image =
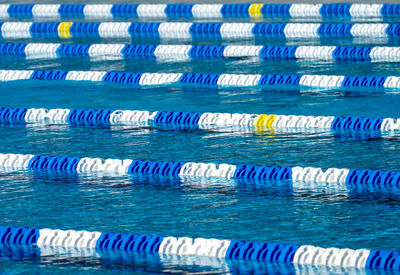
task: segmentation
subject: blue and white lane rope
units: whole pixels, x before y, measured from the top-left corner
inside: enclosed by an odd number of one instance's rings
[[[155,58],[159,60],[165,59],[170,60],[210,59],[217,58],[233,58],[237,57],[246,58],[255,57],[265,59],[292,59],[315,60],[326,60],[330,61],[339,60],[367,61],[396,62],[400,62],[400,47],[392,47],[380,46],[368,47],[346,46],[257,46],[235,45],[219,45],[215,46],[203,45],[141,45],[119,44],[70,44],[48,43],[0,43],[0,55],[7,56],[23,56],[29,59],[34,58],[88,57],[112,57],[116,59],[141,58]]]
[[[221,127],[242,127],[260,129],[291,130],[289,129],[320,130],[340,130],[347,129],[352,130],[383,131],[400,131],[400,118],[358,117],[313,116],[293,115],[259,114],[231,113],[225,113],[165,111],[117,110],[85,109],[56,109],[34,108],[20,108],[0,107],[0,123],[52,123],[82,125],[136,125],[145,127],[152,126],[161,126],[172,125],[192,128],[207,129]]]
[[[255,3],[253,4],[155,4],[107,4],[82,4],[78,5],[64,4],[30,4],[0,5],[0,18],[40,18],[45,17],[60,18],[90,18],[94,19],[99,18],[103,19],[122,18],[218,18],[255,18],[288,17],[301,18],[316,17],[347,18],[352,17],[356,18],[385,17],[400,17],[400,4],[286,4],[261,4]]]
[[[334,37],[358,37],[381,38],[400,37],[400,24],[374,23],[347,24],[291,23],[194,23],[182,22],[178,23],[174,22],[155,23],[143,22],[139,23],[121,22],[106,22],[102,23],[88,22],[0,22],[0,34],[3,39],[44,38],[72,38],[87,37],[110,38],[141,38],[143,37],[157,39],[204,39],[208,40],[231,39],[266,38],[311,38]]]
[[[38,70],[0,70],[0,81],[30,80],[54,80],[83,81],[106,82],[120,83],[125,85],[146,86],[182,85],[186,86],[191,85],[209,88],[228,87],[257,87],[278,86],[301,87],[330,88],[362,87],[375,88],[391,88],[396,89],[400,88],[400,76],[355,76],[333,75],[282,75],[272,74],[268,75],[254,74],[220,74],[198,73],[143,73],[121,72],[91,71],[66,71],[50,70],[46,71]]]
[[[361,185],[365,184],[377,186],[397,187],[400,186],[400,172],[380,170],[342,169],[334,168],[329,168],[324,171],[320,168],[306,167],[238,165],[207,163],[183,162],[161,161],[147,161],[126,159],[122,160],[116,159],[112,159],[69,157],[59,157],[35,155],[11,154],[0,154],[0,168],[15,171],[36,170],[36,169],[56,172],[77,173],[110,172],[126,174],[154,175],[172,177],[211,177],[227,179],[238,179],[291,181],[294,183],[315,183],[321,186],[333,186]]]
[[[6,226],[0,226],[0,242],[9,245],[34,245],[45,251],[47,247],[79,248],[95,249],[97,251],[109,250],[187,256],[200,256],[255,261],[285,263],[334,267],[382,269],[400,271],[400,251],[395,251],[359,249],[335,248],[325,248],[308,245],[299,245],[281,244],[265,242],[225,240],[198,238],[161,236],[120,233],[79,231],[71,230],[61,230]]]

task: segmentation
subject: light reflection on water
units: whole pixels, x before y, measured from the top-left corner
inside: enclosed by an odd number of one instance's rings
[[[253,261],[231,260],[226,260],[221,258],[190,256],[166,255],[136,253],[124,251],[106,250],[98,250],[83,248],[71,248],[47,247],[4,245],[0,245],[0,261],[3,265],[0,269],[4,272],[13,272],[12,267],[21,269],[22,273],[25,269],[35,272],[51,272],[56,274],[60,273],[76,271],[87,274],[97,271],[108,274],[120,272],[139,273],[143,272],[154,273],[179,273],[202,274],[361,274],[391,274],[390,272],[359,269],[351,268],[329,267],[298,265],[275,263],[268,263]]]

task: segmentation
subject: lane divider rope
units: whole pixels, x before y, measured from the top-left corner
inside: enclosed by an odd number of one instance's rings
[[[0,81],[29,80],[64,80],[81,81],[110,82],[128,85],[147,86],[181,85],[188,86],[192,85],[209,88],[226,87],[257,87],[278,86],[328,88],[362,87],[375,88],[400,88],[400,76],[355,76],[333,75],[284,75],[272,74],[268,75],[254,74],[220,74],[198,73],[143,73],[121,72],[91,71],[67,71],[49,70],[45,71],[39,70],[0,70]]]
[[[381,4],[377,3],[373,4],[261,4],[255,3],[253,4],[141,4],[82,4],[78,5],[70,4],[28,4],[0,5],[0,18],[41,18],[45,17],[60,18],[89,18],[94,19],[99,18],[103,19],[122,18],[233,18],[253,18],[290,17],[294,18],[317,17],[341,19],[352,18],[382,18],[393,17],[398,18],[400,15],[400,4]]]
[[[89,38],[138,38],[169,39],[184,39],[207,40],[263,38],[308,38],[339,37],[390,38],[396,37],[400,37],[400,24],[396,23],[391,24],[385,23],[365,23],[345,24],[315,23],[207,23],[171,22],[157,23],[141,22],[137,23],[123,22],[8,22],[0,22],[0,34],[3,39],[44,38],[78,38],[82,37]]]
[[[123,110],[83,109],[56,109],[34,108],[22,108],[0,107],[0,123],[54,123],[80,125],[120,125],[157,126],[178,126],[191,128],[208,129],[218,127],[230,127],[241,126],[249,128],[262,129],[274,129],[278,130],[293,129],[307,129],[338,130],[347,129],[351,130],[386,131],[400,130],[400,119],[396,118],[325,116],[284,115],[268,114],[225,113],[165,111]]]
[[[119,44],[70,44],[48,43],[0,43],[0,55],[7,56],[23,56],[27,58],[48,58],[71,57],[112,57],[121,59],[134,58],[147,58],[184,60],[197,59],[230,58],[245,58],[256,57],[264,59],[291,59],[340,61],[341,60],[366,61],[395,62],[400,62],[400,47],[395,47],[377,46],[371,47],[349,46],[269,46],[219,45],[214,46],[204,45],[141,45]],[[65,33],[60,26],[63,37],[70,37],[70,33]]]
[[[208,239],[202,238],[178,237],[119,233],[50,229],[46,229],[8,226],[0,226],[0,242],[9,245],[35,245],[46,252],[46,247],[80,248],[93,249],[100,251],[106,250],[140,252],[152,254],[173,255],[187,255],[256,261],[299,264],[300,265],[311,265],[350,268],[368,268],[373,269],[400,270],[400,251],[395,251],[359,249],[335,248],[325,248],[308,245],[295,245],[264,242]]]
[[[103,172],[113,172],[127,174],[154,175],[172,177],[211,177],[227,179],[241,179],[277,181],[291,181],[294,183],[317,183],[322,186],[350,186],[367,184],[371,186],[387,186],[400,187],[400,172],[385,170],[369,170],[328,168],[325,171],[320,168],[308,167],[237,165],[206,163],[162,161],[147,161],[126,159],[122,160],[116,159],[107,159],[83,157],[65,157],[34,155],[12,154],[0,154],[0,168],[16,171],[37,170],[72,173]]]

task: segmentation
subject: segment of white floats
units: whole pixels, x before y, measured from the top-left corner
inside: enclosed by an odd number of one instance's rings
[[[307,245],[302,245],[296,252],[293,261],[294,264],[311,265],[315,265],[334,266],[338,266],[346,268],[352,267],[359,268],[365,268],[367,260],[370,254],[370,250],[364,249],[353,250],[351,249],[325,248],[318,247]]]
[[[182,237],[178,238],[172,237],[165,237],[162,242],[159,249],[159,254],[186,255],[191,255],[224,258],[227,250],[229,248],[231,241],[227,240],[196,238]]]
[[[345,185],[347,176],[349,172],[349,169],[328,168],[328,169],[324,171],[320,168],[308,167],[301,167],[297,166],[292,168],[292,182],[302,182],[321,183]]]
[[[53,247],[65,247],[88,248],[95,248],[97,240],[98,240],[102,232],[92,232],[84,231],[66,230],[68,231],[61,230],[43,229],[39,229],[39,237],[37,241],[37,247],[43,248],[48,246]]]

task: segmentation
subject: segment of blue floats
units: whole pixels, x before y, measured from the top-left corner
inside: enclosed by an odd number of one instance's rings
[[[174,177],[178,176],[181,169],[185,163],[185,162],[160,161],[148,161],[134,160],[128,169],[128,172],[132,174],[149,174],[165,176],[174,176]]]
[[[13,244],[36,244],[39,237],[39,228],[13,227],[15,226],[0,226],[0,242],[2,243]]]
[[[291,167],[269,166],[265,166],[243,165],[239,165],[236,169],[233,178],[255,179],[278,180],[290,180],[292,177],[292,171]]]
[[[110,120],[110,116],[113,111],[111,110],[100,110],[90,109],[86,110],[76,109],[72,109],[67,118],[67,122],[74,124],[97,124],[108,125]]]
[[[132,234],[110,233],[102,233],[96,244],[96,249],[107,249],[120,250],[141,252],[154,253],[158,253],[160,245],[164,238],[165,237],[160,236],[144,235]]]
[[[75,157],[59,157],[45,156],[35,155],[30,161],[28,165],[28,168],[33,169],[40,169],[52,171],[75,172],[76,172],[77,166],[81,158]]]
[[[400,271],[400,251],[395,251],[375,250],[371,250],[371,252],[367,260],[366,264],[366,268],[378,269],[393,270]]]
[[[49,71],[39,70],[35,70],[30,77],[30,79],[41,80],[65,80],[66,77],[69,71]]]
[[[335,117],[335,118],[332,123],[331,128],[331,129],[335,130],[342,129],[351,129],[372,130],[380,130],[383,122],[383,118],[375,118],[353,117]]]
[[[28,108],[14,108],[4,107],[0,107],[0,122],[17,123],[23,123],[25,120],[25,116],[28,110]]]
[[[158,112],[154,119],[154,123],[157,124],[176,124],[188,126],[194,127],[192,128],[198,127],[198,123],[203,113],[200,113],[196,112],[197,113],[189,112],[174,112],[172,111],[168,112],[160,111],[162,112]]]
[[[348,174],[346,180],[346,184],[355,184],[376,185],[393,186],[400,187],[400,172],[393,171],[375,170],[367,170],[351,169]]]
[[[272,262],[287,263],[292,263],[294,256],[300,245],[295,245],[279,244],[263,242],[245,241],[232,241],[226,253],[226,259],[234,259],[251,260]]]

